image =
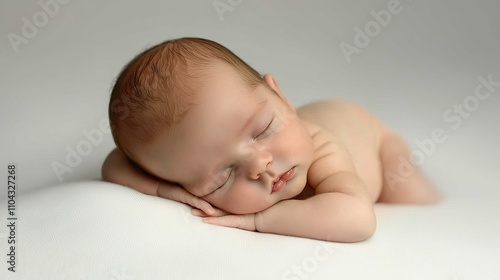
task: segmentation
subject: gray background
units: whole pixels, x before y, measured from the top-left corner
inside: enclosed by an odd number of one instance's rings
[[[133,56],[147,47],[168,39],[189,36],[205,37],[223,44],[262,73],[274,73],[285,95],[297,106],[324,98],[345,98],[361,104],[403,135],[414,149],[418,149],[415,141],[430,137],[433,129],[442,128],[448,139],[443,143],[436,143],[435,149],[424,158],[423,168],[446,196],[498,195],[500,148],[499,114],[500,86],[485,100],[480,100],[477,108],[455,129],[442,116],[455,105],[472,98],[480,75],[500,82],[500,15],[500,2],[492,0],[470,1],[400,1],[401,13],[391,15],[391,21],[371,38],[370,43],[357,54],[353,54],[349,64],[339,46],[343,42],[354,45],[355,27],[362,29],[375,19],[369,11],[387,10],[388,0],[339,1],[249,1],[200,1],[71,1],[51,6],[51,16],[36,0],[0,1],[0,169],[5,183],[7,163],[16,162],[18,167],[18,195],[70,181],[99,179],[101,163],[114,145],[109,129],[103,137],[70,173],[64,173],[60,182],[51,166],[55,162],[66,165],[67,149],[74,149],[87,140],[83,132],[99,129],[99,123],[107,119],[107,109],[110,90],[119,71]],[[218,15],[214,3],[234,4],[230,10]],[[12,33],[25,39],[17,48],[11,42]],[[27,22],[41,26],[23,35]],[[6,189],[0,192],[0,200],[6,197]],[[42,4],[57,1],[41,0]]]

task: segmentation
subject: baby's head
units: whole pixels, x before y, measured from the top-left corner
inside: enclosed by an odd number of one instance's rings
[[[262,76],[230,51],[215,42],[198,38],[181,38],[156,45],[143,52],[126,65],[120,74],[112,91],[109,109],[109,114],[113,137],[117,146],[133,162],[152,175],[178,185],[215,206],[229,212],[241,214],[261,211],[281,200],[291,198],[299,194],[305,186],[313,151],[312,141],[306,128],[298,117],[293,106],[284,96],[271,75]],[[284,185],[284,179],[290,179]]]

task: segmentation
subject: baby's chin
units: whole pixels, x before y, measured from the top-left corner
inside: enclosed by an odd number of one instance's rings
[[[245,205],[239,204],[234,204],[228,207],[220,207],[217,205],[213,205],[218,208],[223,210],[229,213],[240,215],[247,214],[252,214],[257,213],[263,211],[280,202],[280,201],[292,199],[299,195],[305,187],[306,181],[306,177],[298,177],[288,183],[290,184],[280,191],[272,194],[268,198],[261,197],[262,200],[256,201],[246,201]]]

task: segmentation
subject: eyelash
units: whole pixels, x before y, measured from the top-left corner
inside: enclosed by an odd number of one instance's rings
[[[265,138],[271,134],[274,130],[275,124],[275,118],[273,117],[269,124],[266,127],[261,133],[254,138],[254,141],[259,139]],[[215,189],[212,193],[225,186],[231,177],[233,172],[234,172],[234,166],[230,166],[228,170],[229,170],[229,172],[224,182]]]
[[[275,118],[273,117],[272,119],[265,129],[258,135],[254,138],[254,141],[259,139],[265,138],[271,134],[274,130],[275,125]]]
[[[234,167],[232,166],[231,166],[226,170],[229,170],[229,172],[225,180],[224,179],[224,183],[218,186],[213,192],[214,192],[219,189],[223,187],[224,187],[229,180],[232,175],[233,171],[234,171]]]

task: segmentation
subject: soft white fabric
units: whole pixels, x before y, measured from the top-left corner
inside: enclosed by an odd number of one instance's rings
[[[500,161],[500,103],[499,0],[461,0],[415,1],[404,0],[310,1],[275,0],[271,1],[201,0],[87,1],[33,0],[29,1],[0,1],[0,142],[0,279],[130,279],[443,279],[447,280],[500,279],[500,175],[498,165]],[[166,40],[186,36],[204,37],[222,43],[260,72],[274,74],[285,95],[297,106],[323,98],[343,98],[359,103],[404,137],[420,158],[421,166],[445,197],[443,204],[431,207],[377,205],[378,227],[375,236],[366,242],[351,244],[329,243],[299,238],[256,233],[207,225],[191,215],[187,206],[98,181],[103,160],[115,146],[107,124],[110,89],[118,73],[127,62],[146,47]],[[7,262],[7,164],[17,163],[17,273],[9,273]],[[430,142],[433,132],[443,130],[447,140]],[[494,84],[483,85],[490,78]],[[297,274],[299,268],[308,274]]]
[[[376,234],[365,243],[343,244],[238,230],[203,224],[199,218],[191,215],[189,206],[160,198],[142,194],[131,189],[104,182],[90,181],[61,185],[30,194],[19,196],[18,201],[17,254],[18,266],[15,274],[6,271],[4,262],[0,279],[250,279],[498,279],[500,272],[500,226],[500,205],[496,198],[488,196],[447,200],[438,206],[426,207],[377,205],[378,225]],[[2,231],[1,252],[6,252],[5,231]],[[0,209],[7,209],[5,201],[0,204]],[[5,211],[1,211],[3,219]]]

